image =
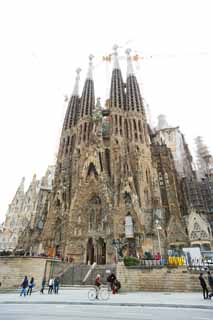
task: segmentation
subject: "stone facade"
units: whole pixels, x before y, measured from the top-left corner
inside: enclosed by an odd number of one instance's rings
[[[38,242],[34,242],[33,240],[38,238],[39,231],[36,235],[32,231],[38,230],[42,230],[46,218],[46,214],[48,210],[49,196],[52,186],[52,181],[54,173],[54,166],[49,166],[44,177],[38,181],[35,174],[26,193],[24,190],[24,183],[25,179],[23,178],[10,205],[9,206],[5,221],[0,232],[0,251],[12,251],[16,248],[17,249],[33,250],[33,248]],[[35,249],[38,253],[38,248]]]
[[[38,255],[43,253],[43,249],[41,240],[41,236],[45,222],[46,222],[47,214],[49,207],[50,200],[52,188],[52,181],[54,176],[55,166],[48,166],[45,175],[41,180],[39,186],[39,190],[37,194],[35,208],[34,206],[34,211],[31,212],[31,218],[28,224],[20,235],[18,243],[16,249],[23,250],[27,253],[33,254],[35,253]]]
[[[43,246],[46,253],[71,257],[76,262],[91,263],[95,261],[99,264],[110,263],[114,261],[116,251],[113,245],[116,241],[124,245],[126,254],[135,255],[141,254],[145,251],[159,251],[155,221],[158,216],[163,228],[162,235],[162,248],[180,243],[180,237],[182,245],[187,244],[187,238],[182,225],[177,183],[175,176],[173,160],[167,147],[160,148],[157,155],[153,156],[154,148],[151,141],[139,87],[133,69],[129,53],[127,53],[127,78],[124,84],[115,49],[111,84],[110,97],[107,104],[109,108],[102,109],[99,98],[95,104],[94,82],[92,76],[92,63],[91,61],[81,97],[78,92],[79,80],[79,71],[78,73],[74,90],[69,102],[63,126],[57,160],[55,176],[48,215],[43,232]],[[158,160],[165,155],[169,162],[169,167],[163,160],[163,173],[166,180],[166,187],[163,191],[159,184],[161,178],[159,174]],[[166,204],[162,204],[163,195],[167,200]],[[173,225],[177,226],[173,237]],[[126,225],[128,219],[130,225]]]

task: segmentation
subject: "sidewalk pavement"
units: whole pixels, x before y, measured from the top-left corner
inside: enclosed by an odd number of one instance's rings
[[[213,309],[213,300],[204,300],[201,292],[199,293],[187,293],[143,292],[132,292],[128,293],[110,294],[109,300],[105,301],[97,300],[99,301],[90,301],[88,298],[88,292],[90,288],[60,288],[58,296],[54,294],[48,295],[46,288],[44,295],[40,294],[39,290],[33,292],[31,296],[25,296],[20,297],[19,292],[15,293],[8,293],[0,294],[0,304],[21,304],[25,303],[30,304],[59,304],[82,305],[99,305],[122,306],[136,306],[159,307],[186,308]]]

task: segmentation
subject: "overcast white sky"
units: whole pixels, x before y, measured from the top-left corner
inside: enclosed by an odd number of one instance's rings
[[[49,164],[53,164],[57,150],[60,132],[65,111],[64,95],[72,92],[76,68],[80,66],[83,70],[81,76],[81,87],[82,89],[88,62],[88,55],[93,52],[97,66],[94,71],[96,95],[101,97],[103,102],[106,90],[106,74],[105,65],[100,62],[102,56],[110,52],[114,42],[123,47],[118,51],[122,56],[126,47],[131,47],[145,55],[153,55],[153,59],[143,59],[140,65],[140,75],[143,87],[143,96],[151,108],[154,118],[160,113],[166,114],[170,125],[179,125],[192,150],[194,137],[201,134],[212,152],[213,151],[212,128],[213,124],[212,117],[213,97],[212,93],[213,75],[213,56],[212,33],[213,27],[212,10],[213,2],[209,0],[193,1],[133,0],[129,1],[111,0],[104,1],[98,0],[57,0],[30,0],[22,1],[0,0],[0,141],[1,151],[0,174],[0,223],[4,220],[8,204],[12,199],[23,175],[26,176],[28,184],[35,172],[41,177]],[[122,59],[123,74],[125,79],[125,64]],[[168,54],[175,54],[171,58]]]

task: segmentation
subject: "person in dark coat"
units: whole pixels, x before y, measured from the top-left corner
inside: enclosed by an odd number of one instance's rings
[[[211,275],[210,271],[207,272],[208,276],[208,282],[211,289],[212,292],[213,290],[213,277]]]
[[[59,278],[55,278],[54,281],[54,293],[57,294],[58,294],[59,286]]]
[[[20,295],[21,297],[23,293],[25,297],[26,295],[26,289],[28,286],[28,280],[27,276],[25,276],[23,281],[21,285],[21,291]]]
[[[119,289],[120,291],[121,285],[120,281],[116,278],[114,282],[114,288],[113,286],[114,292],[114,293],[118,293]]]
[[[213,277],[211,275],[210,271],[207,272],[208,276],[208,282],[211,289],[211,293],[209,295],[210,300],[213,296]]]
[[[31,295],[32,291],[32,290],[35,286],[34,278],[32,277],[29,284],[27,292],[27,295]]]
[[[208,299],[208,289],[204,278],[203,277],[203,273],[200,273],[199,279],[201,287],[202,287],[203,291],[203,297],[204,299]]]
[[[45,284],[46,284],[46,280],[44,277],[42,281],[40,293],[44,294]]]
[[[110,284],[111,290],[113,290],[114,284],[115,279],[116,281],[116,277],[114,273],[112,272],[107,278],[107,282],[111,283]]]

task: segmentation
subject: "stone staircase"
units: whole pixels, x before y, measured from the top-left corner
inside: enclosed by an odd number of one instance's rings
[[[76,285],[81,285],[83,284],[83,280],[88,271],[90,270],[91,266],[89,265],[76,265],[72,264],[74,265],[68,265],[68,266],[60,275],[55,273],[55,275],[53,272],[53,277],[57,275],[60,279],[61,286],[65,285],[69,286]],[[108,273],[107,275],[106,271],[109,270],[116,273],[116,269],[115,265],[96,265],[94,269],[92,271],[90,275],[84,284],[87,285],[94,285],[96,276],[98,274],[100,274],[102,279],[103,283],[107,283],[107,279]]]

